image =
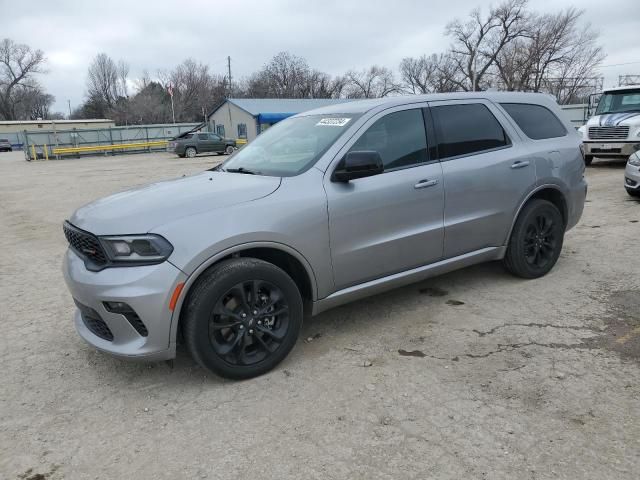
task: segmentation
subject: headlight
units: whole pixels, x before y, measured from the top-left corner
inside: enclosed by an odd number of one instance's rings
[[[116,236],[98,237],[110,261],[115,264],[154,264],[163,262],[169,257],[173,250],[173,246],[165,239],[159,235],[149,234],[144,235],[134,235]]]
[[[640,166],[640,155],[639,157],[636,153],[629,158],[628,163],[630,165],[636,166]]]

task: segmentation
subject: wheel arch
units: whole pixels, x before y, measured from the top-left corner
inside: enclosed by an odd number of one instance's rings
[[[230,258],[249,257],[261,259],[282,268],[294,281],[299,287],[304,304],[305,314],[310,313],[312,304],[317,298],[317,283],[312,267],[302,254],[289,246],[275,242],[251,242],[228,248],[209,258],[197,267],[188,277],[181,291],[171,318],[171,342],[175,342],[178,332],[184,304],[197,280],[208,270],[222,261]]]
[[[538,187],[531,192],[529,194],[521,203],[512,221],[505,243],[508,244],[517,220],[524,207],[531,201],[535,199],[543,199],[551,202],[558,208],[562,216],[565,229],[568,222],[569,213],[567,200],[565,195],[562,191],[559,186],[551,184],[547,184]]]

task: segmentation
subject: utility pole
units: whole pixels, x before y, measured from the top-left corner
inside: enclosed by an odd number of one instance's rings
[[[231,67],[231,60],[230,56],[227,57],[228,63],[228,74],[229,88],[229,92],[228,97],[231,97],[232,95],[232,86]]]
[[[68,105],[69,115],[69,119],[71,119],[71,106],[70,99],[68,99]]]

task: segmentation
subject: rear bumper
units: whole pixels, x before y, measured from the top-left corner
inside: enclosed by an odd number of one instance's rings
[[[601,140],[602,141],[587,140],[589,141],[584,141],[585,154],[597,157],[606,158],[628,157],[640,149],[640,141],[627,141],[621,142]]]
[[[578,223],[582,216],[588,189],[588,185],[584,177],[580,182],[570,193],[570,202],[566,230],[573,228]]]
[[[172,313],[169,309],[170,298],[177,284],[186,280],[186,275],[167,261],[158,265],[134,267],[110,268],[95,273],[87,270],[82,259],[73,250],[68,250],[64,258],[63,269],[65,281],[72,296],[80,307],[74,312],[74,321],[77,332],[87,343],[99,350],[124,359],[163,360],[173,358],[175,354],[175,338],[171,338]],[[135,324],[124,314],[109,312],[103,302],[124,302],[133,309],[146,329],[145,335],[135,328]]]

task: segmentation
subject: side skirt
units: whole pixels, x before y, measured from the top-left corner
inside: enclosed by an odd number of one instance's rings
[[[315,302],[313,306],[312,315],[316,315],[329,309],[360,299],[413,283],[435,276],[476,264],[502,259],[506,252],[506,246],[500,247],[489,247],[424,266],[384,277],[343,289]]]

